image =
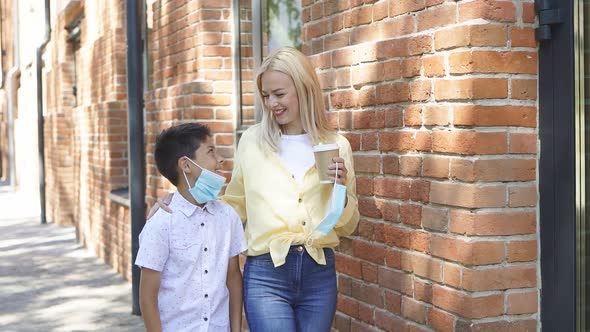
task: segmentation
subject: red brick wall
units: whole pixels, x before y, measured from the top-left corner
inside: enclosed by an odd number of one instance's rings
[[[439,331],[491,329],[500,330],[534,330],[538,320],[537,199],[536,167],[537,161],[537,120],[536,97],[537,52],[532,26],[534,22],[533,1],[456,1],[434,0],[330,1],[316,2],[304,0],[304,51],[311,56],[319,70],[322,83],[330,102],[331,122],[347,135],[353,147],[362,220],[355,235],[343,241],[337,261],[340,289],[336,327],[339,331],[364,330],[372,326],[388,331],[435,329]]]
[[[128,208],[112,201],[109,195],[111,190],[126,187],[128,182],[126,89],[126,68],[125,3],[117,1],[106,1],[98,3],[89,3],[68,9],[58,15],[57,22],[53,25],[51,42],[48,46],[51,50],[51,63],[46,75],[47,105],[45,132],[46,146],[48,209],[49,219],[61,224],[75,224],[79,241],[90,248],[130,280],[130,236]],[[69,24],[78,14],[82,13],[80,45],[78,49],[66,40],[67,32],[63,27]],[[100,22],[100,27],[89,25],[89,17],[96,22]],[[74,84],[77,90],[77,98],[73,93]]]

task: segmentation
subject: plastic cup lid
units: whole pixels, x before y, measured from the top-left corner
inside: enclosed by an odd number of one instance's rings
[[[321,144],[313,146],[313,151],[316,152],[321,152],[325,151],[336,150],[338,149],[338,145],[336,144]]]

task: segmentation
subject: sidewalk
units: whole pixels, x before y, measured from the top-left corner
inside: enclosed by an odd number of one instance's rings
[[[40,226],[38,208],[27,204],[25,197],[0,189],[0,331],[6,332],[17,331],[144,331],[141,318],[131,315],[131,285],[109,267],[75,241],[74,227],[60,227],[52,224]]]

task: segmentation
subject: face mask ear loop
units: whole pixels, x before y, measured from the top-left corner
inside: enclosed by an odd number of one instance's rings
[[[187,184],[187,185],[189,188],[189,190],[191,186],[189,182],[185,172],[184,171],[183,169],[183,175]]]

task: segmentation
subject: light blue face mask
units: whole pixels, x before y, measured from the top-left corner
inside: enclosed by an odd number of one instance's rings
[[[183,170],[183,174],[187,183],[189,187],[189,191],[193,197],[199,204],[203,204],[209,201],[216,199],[224,184],[226,179],[222,176],[203,168],[196,163],[194,161],[187,157],[188,160],[196,166],[203,170],[192,188]]]
[[[346,186],[339,184],[335,181],[334,183],[331,197],[327,214],[320,223],[314,230],[308,239],[307,244],[310,245],[312,244],[314,240],[320,237],[325,236],[332,230],[337,223],[341,216],[343,212],[346,200]],[[336,168],[336,174],[338,171],[338,165]]]

